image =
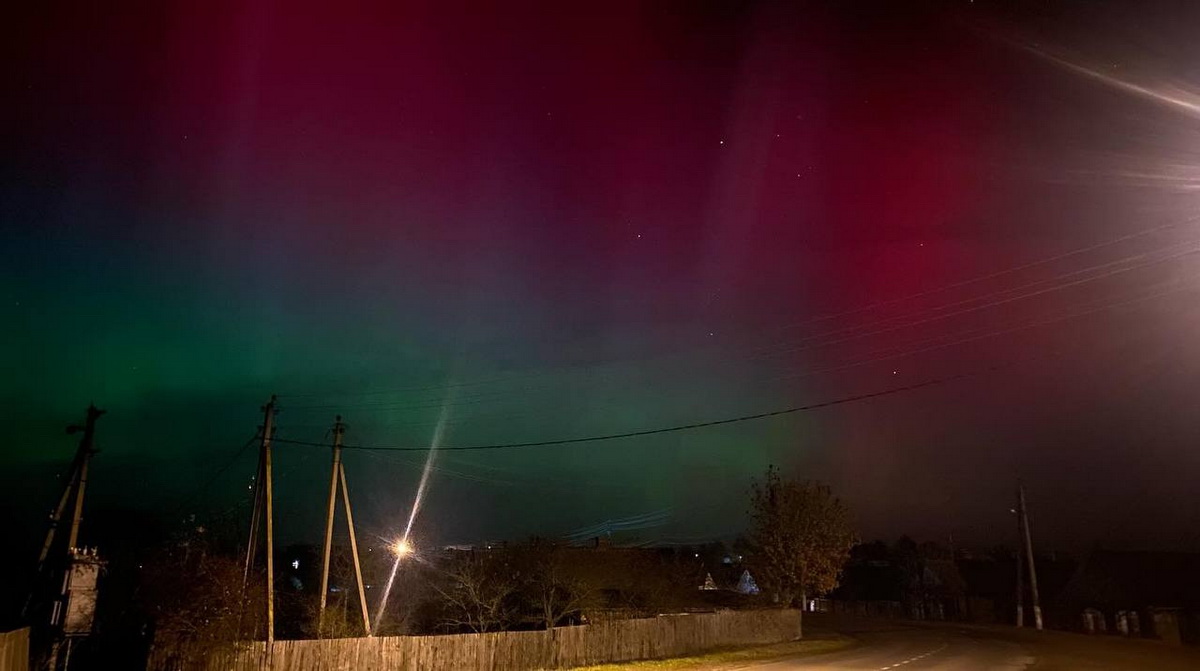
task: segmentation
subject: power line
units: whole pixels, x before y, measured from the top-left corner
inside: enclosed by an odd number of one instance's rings
[[[1180,244],[1170,244],[1157,249],[1086,267],[1048,278],[882,319],[876,324],[862,324],[806,336],[790,342],[781,342],[750,349],[743,357],[753,361],[808,350],[823,348],[871,336],[894,332],[1000,306],[1097,281],[1196,254],[1200,248],[1188,247],[1179,251]],[[552,384],[532,387],[482,392],[463,396],[452,393],[448,396],[407,401],[384,401],[294,406],[296,410],[331,408],[384,409],[395,411],[430,409],[451,406],[473,406],[490,404],[493,400],[512,400],[515,394],[554,393],[558,388]],[[595,382],[619,382],[623,376],[617,371],[596,378]],[[1035,287],[1041,288],[1023,293],[1016,293]],[[670,355],[668,360],[687,355]]]
[[[931,315],[889,326],[863,331],[857,328],[842,331],[849,335],[811,345],[800,345],[776,351],[775,354],[785,354],[833,345],[870,336],[878,335],[928,323],[945,320],[957,316],[991,308],[1104,279],[1168,261],[1200,253],[1200,247],[1192,247],[1175,253],[1130,264],[1078,279],[1057,283],[1037,290],[993,300],[980,304],[940,314]],[[999,291],[974,299],[968,299],[933,308],[931,312],[938,312],[945,308],[971,303],[988,296],[1008,293],[1046,282],[1040,281],[1021,287]],[[1138,255],[1067,274],[1055,279],[1062,279],[1091,270],[1108,266],[1145,256]],[[840,331],[823,335],[841,335]]]
[[[220,468],[216,471],[199,487],[195,490],[178,505],[173,511],[169,517],[173,517],[200,498],[218,480],[233,467],[246,451],[258,438],[258,433],[250,438],[232,454],[231,458]]]
[[[885,354],[827,367],[777,376],[772,380],[789,380],[838,371],[888,360],[902,358],[1020,331],[1049,325],[1095,314],[1111,309],[1165,296],[1179,289],[1181,282],[1175,281],[1168,284],[1175,288],[1105,303],[1093,302],[1089,308],[1045,319],[1028,322],[1014,326],[980,333],[975,329],[952,336],[953,340],[890,354]],[[938,336],[913,343],[936,341],[947,336]]]
[[[770,380],[789,380],[848,369],[879,362],[901,358],[1024,330],[1048,325],[1094,314],[1103,311],[1161,297],[1181,288],[1181,281],[1178,279],[1167,284],[1173,288],[1115,301],[1094,301],[1084,309],[1072,311],[1049,318],[998,329],[971,329],[951,335],[941,335],[923,339],[910,344],[923,346],[897,351],[892,347],[870,353],[867,357],[820,368],[788,372],[768,378]],[[463,419],[462,424],[476,424],[486,419],[530,417],[536,413],[529,412]],[[1195,254],[1198,250],[1190,249],[1169,258]],[[429,422],[404,424],[403,426],[427,426]],[[422,450],[427,448],[411,448],[415,450]],[[303,441],[293,441],[303,445]]]
[[[461,446],[391,446],[343,445],[344,449],[383,451],[398,451],[427,452],[435,449],[441,451],[474,451],[524,448],[597,442],[677,432],[737,423],[808,411],[896,394],[948,383],[995,370],[999,367],[992,367],[984,370],[928,380],[913,384],[895,387],[879,391],[801,406],[729,418],[667,427],[575,438],[513,443],[488,444]],[[324,443],[276,438],[274,442],[305,446],[327,447]]]
[[[1054,255],[989,273],[897,297],[868,304],[842,311],[829,313],[774,327],[771,331],[780,333],[806,326],[842,318],[984,282],[1141,238],[1198,221],[1200,217],[1192,216],[1076,248]],[[326,393],[303,393],[281,394],[280,398],[316,398],[387,395],[408,392],[439,391],[500,384],[547,376],[545,371],[527,371],[522,373],[444,384],[422,385],[350,392]],[[1046,280],[1042,280],[1017,287],[996,291],[930,309],[934,311],[1053,281],[1136,258],[1143,254],[1079,270]],[[752,349],[751,352],[769,352],[774,349],[806,341],[863,329],[865,325],[816,334],[789,342],[785,341]],[[293,409],[308,408],[347,407],[335,404],[321,404],[309,406],[294,406]],[[696,347],[693,353],[708,351],[721,347],[716,345]],[[667,356],[670,360],[687,355],[687,351]],[[882,321],[893,321],[904,317],[901,315],[887,318]],[[398,405],[383,401],[380,405]],[[784,354],[794,350],[785,349]]]

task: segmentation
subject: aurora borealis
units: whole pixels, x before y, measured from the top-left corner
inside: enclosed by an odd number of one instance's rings
[[[426,445],[444,409],[447,446],[563,438],[722,419],[970,372],[974,377],[905,394],[775,419],[624,441],[440,456],[416,535],[451,542],[568,532],[614,519],[652,519],[641,537],[669,542],[728,536],[740,529],[747,479],[772,463],[830,483],[855,509],[865,536],[928,535],[988,544],[1012,538],[1008,498],[1018,475],[1028,484],[1038,532],[1066,546],[1096,541],[1196,545],[1200,428],[1192,417],[1200,358],[1197,264],[1199,121],[1029,55],[1011,41],[1046,43],[1145,84],[1195,81],[1200,55],[1184,20],[1147,9],[1133,28],[1121,3],[854,3],[625,3],[448,7],[434,3],[218,3],[20,8],[6,20],[5,139],[0,204],[3,225],[4,505],[34,531],[74,445],[62,430],[92,401],[104,408],[89,504],[97,513],[130,507],[174,521],[244,507],[253,451],[219,474],[261,420],[259,405],[280,394],[279,437],[319,442],[339,413],[354,445]],[[357,516],[367,533],[385,537],[403,523],[420,471],[420,455],[358,451],[346,457]],[[317,539],[328,456],[321,448],[279,445],[280,533],[293,540]],[[1081,39],[1080,21],[1105,38]]]

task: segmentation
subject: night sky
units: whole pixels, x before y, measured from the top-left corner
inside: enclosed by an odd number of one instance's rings
[[[1049,547],[1200,547],[1200,218],[1200,15],[1193,3],[963,2],[522,4],[248,2],[40,5],[4,10],[0,276],[4,507],[22,527],[37,531],[75,444],[63,431],[93,401],[105,409],[88,496],[92,525],[126,509],[177,525],[188,514],[237,516],[248,507],[255,448],[236,454],[261,421],[260,405],[279,393],[278,437],[320,443],[339,412],[352,445],[426,446],[441,416],[446,447],[537,441],[658,428],[777,410],[967,374],[917,390],[771,419],[608,442],[440,454],[415,533],[428,542],[463,542],[578,531],[609,520],[645,541],[681,542],[734,535],[742,527],[748,480],[771,464],[830,483],[854,508],[864,538],[913,536],[980,544],[1014,541],[1011,494],[1018,476],[1027,483],[1035,540]],[[405,522],[424,455],[356,450],[346,455],[356,517],[366,532],[385,538]],[[279,531],[286,540],[320,542],[329,451],[281,443],[276,452]]]

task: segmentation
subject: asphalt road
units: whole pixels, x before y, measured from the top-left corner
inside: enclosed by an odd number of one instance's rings
[[[1022,645],[1014,641],[998,640],[979,634],[950,629],[913,628],[882,625],[872,629],[860,629],[848,631],[859,643],[846,650],[803,658],[762,663],[748,668],[762,671],[829,670],[913,671],[934,669],[941,670],[1019,671],[1030,667],[1035,660]]]
[[[1019,631],[1010,627],[936,626],[910,626],[891,622],[847,619],[810,622],[805,626],[818,637],[821,631],[836,631],[854,637],[859,643],[850,648],[832,653],[757,663],[742,668],[758,671],[809,671],[822,670],[907,671],[930,670],[949,671],[1090,670],[1117,671],[1127,669],[1169,671],[1200,668],[1200,650],[1189,647],[1180,648],[1153,641],[1120,639],[1113,637],[1094,637],[1058,632]]]

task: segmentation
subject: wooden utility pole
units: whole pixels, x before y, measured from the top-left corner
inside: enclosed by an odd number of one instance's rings
[[[1043,622],[1038,589],[1036,569],[1034,559],[1023,484],[1018,481],[1018,512],[1023,538],[1026,560],[1028,567],[1031,596],[1035,627],[1039,631],[1043,629]]]
[[[83,504],[87,484],[90,456],[95,453],[94,444],[95,425],[96,421],[106,411],[100,410],[90,403],[83,429],[84,434],[81,440],[80,449],[81,462],[79,470],[75,503],[71,526],[67,544],[68,552],[76,547],[82,518]]]
[[[42,580],[47,579],[45,573],[56,538],[58,527],[70,503],[74,499],[72,520],[65,551],[65,557],[69,558],[74,547],[78,542],[90,458],[95,452],[94,441],[96,420],[106,412],[92,405],[88,407],[84,425],[73,424],[66,429],[68,433],[84,432],[68,472],[67,483],[59,500],[49,519],[49,527],[37,560],[37,572],[38,580],[25,603],[22,614],[26,616],[34,602],[46,596],[46,594],[35,594],[41,591]],[[54,567],[66,569],[66,563],[59,567],[55,562]],[[52,619],[58,616],[51,614]]]
[[[346,517],[357,588],[365,635],[370,636],[371,632],[355,532],[344,467],[341,457],[343,439],[346,426],[342,421],[341,416],[337,416],[332,430],[333,442],[330,487],[327,505],[327,518],[324,543],[318,619],[318,636],[322,631],[327,600],[329,568],[332,543],[332,535],[338,490],[340,485]]]
[[[67,484],[57,506],[51,515],[49,528],[38,558],[39,569],[48,557],[60,522],[72,495],[76,498],[67,547],[68,551],[77,543],[80,524],[82,519],[82,508],[87,479],[88,466],[91,457],[95,452],[94,446],[95,424],[97,419],[106,412],[89,405],[84,426],[72,425],[67,428],[68,434],[82,430],[83,434],[69,472]]]
[[[55,537],[58,525],[67,507],[71,495],[75,490],[76,475],[81,462],[81,455],[78,451],[68,473],[67,484],[55,509],[51,514],[49,528],[38,558],[38,564],[39,570],[46,560],[48,556]]]
[[[81,557],[92,557],[90,563],[100,564],[94,550],[88,553],[77,550],[81,526],[90,459],[96,452],[94,442],[96,421],[106,412],[89,403],[84,423],[67,426],[68,434],[83,432],[71,464],[63,492],[50,517],[47,533],[39,553],[35,580],[22,610],[22,618],[29,617],[31,608],[35,609],[34,620],[45,616],[48,627],[45,653],[50,668],[68,668],[72,643],[76,637],[86,635],[91,631],[95,600],[95,572],[90,585],[76,570]],[[61,555],[55,550],[58,527],[72,502],[72,518],[65,544],[59,546]],[[92,594],[77,607],[72,608],[71,600],[88,592]]]
[[[262,409],[264,416],[260,438],[260,451],[255,483],[254,510],[253,508],[244,573],[244,587],[248,582],[258,544],[258,537],[260,526],[265,530],[266,580],[267,654],[270,655],[274,639],[274,577],[273,498],[271,443],[273,437],[276,397],[273,395],[268,403]]]

